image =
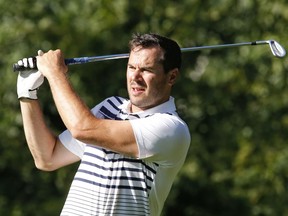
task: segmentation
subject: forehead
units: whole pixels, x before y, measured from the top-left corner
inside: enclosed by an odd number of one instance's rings
[[[164,59],[164,55],[163,50],[159,47],[155,46],[155,47],[144,48],[140,47],[136,47],[132,50],[131,51],[129,57],[129,64],[140,65],[138,66],[150,64],[148,65],[161,64],[161,66]]]

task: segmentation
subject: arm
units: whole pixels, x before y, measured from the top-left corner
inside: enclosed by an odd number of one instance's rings
[[[138,149],[131,124],[127,121],[121,121],[98,119],[91,113],[89,109],[78,96],[73,89],[67,77],[67,71],[68,69],[64,62],[64,59],[60,50],[50,51],[42,56],[37,56],[37,64],[38,68],[47,79],[49,83],[56,106],[61,117],[68,130],[70,131],[73,137],[83,142],[96,145],[119,153],[135,157],[138,157]]]
[[[75,155],[69,151],[62,145],[58,139],[47,127],[44,121],[42,111],[39,104],[37,100],[24,99],[20,99],[20,104],[24,126],[24,130],[28,146],[34,159],[36,167],[43,170],[49,171],[54,170],[60,167],[70,164],[79,160],[79,158]]]

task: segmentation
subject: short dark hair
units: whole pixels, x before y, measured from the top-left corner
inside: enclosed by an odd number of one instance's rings
[[[177,42],[171,39],[154,33],[151,33],[143,34],[136,33],[132,35],[132,38],[129,43],[130,52],[136,47],[140,46],[144,48],[154,47],[155,46],[159,46],[162,48],[164,52],[164,56],[163,65],[165,73],[166,73],[175,68],[178,68],[180,71],[181,65],[181,50]]]

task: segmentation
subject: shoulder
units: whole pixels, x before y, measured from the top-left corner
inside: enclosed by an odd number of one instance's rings
[[[177,112],[168,112],[166,113],[156,113],[149,115],[145,116],[145,117],[133,120],[130,120],[133,125],[134,123],[136,127],[137,126],[142,127],[143,125],[147,125],[147,127],[153,128],[158,127],[156,128],[161,128],[166,131],[177,130],[178,128],[183,129],[186,131],[189,131],[188,128],[187,124],[178,116]]]
[[[156,114],[149,116],[140,119],[130,120],[133,130],[136,136],[141,136],[143,141],[147,137],[147,141],[151,141],[153,136],[155,142],[174,143],[181,143],[184,145],[190,145],[191,137],[190,132],[188,126],[177,114],[167,113],[156,113]]]
[[[145,158],[152,161],[156,161],[170,166],[170,165],[177,164],[183,161],[186,155],[190,145],[191,138],[188,126],[178,115],[174,115],[166,113],[159,113],[140,119],[130,120],[138,147],[139,151],[139,158],[143,159]]]
[[[146,121],[150,121],[157,124],[164,124],[172,128],[178,128],[176,127],[187,128],[188,130],[188,127],[184,120],[180,117],[176,111],[172,111],[174,112],[158,113],[156,113],[152,115],[148,116],[145,118],[143,118],[148,120]]]
[[[156,124],[157,124],[165,130],[166,134],[168,131],[168,133],[173,134],[174,137],[180,139],[186,138],[188,142],[189,139],[190,141],[190,134],[188,126],[185,121],[180,118],[176,112],[172,112],[170,113],[159,113],[154,115],[150,117],[150,120]]]

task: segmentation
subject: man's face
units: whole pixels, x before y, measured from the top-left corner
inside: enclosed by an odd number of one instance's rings
[[[158,47],[145,48],[137,47],[129,53],[130,54],[127,69],[127,88],[131,103],[131,111],[133,112],[142,111],[158,105],[168,100],[170,95],[171,88],[174,83],[176,77],[174,72],[172,71],[166,74],[164,73],[164,69],[162,64],[159,60],[164,58],[162,49]]]

